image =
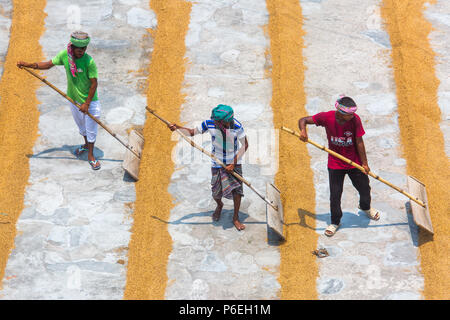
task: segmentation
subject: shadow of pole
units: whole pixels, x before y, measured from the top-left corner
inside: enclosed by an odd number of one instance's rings
[[[63,159],[68,160],[83,160],[87,161],[87,152],[77,157],[74,153],[76,149],[79,145],[64,145],[61,147],[50,148],[40,152],[36,154],[27,154],[26,157],[31,158],[53,160]],[[109,159],[103,158],[104,152],[100,149],[94,146],[94,156],[99,160],[111,162],[123,162],[123,160]],[[73,157],[57,156],[50,156],[46,155],[56,152],[69,152]]]

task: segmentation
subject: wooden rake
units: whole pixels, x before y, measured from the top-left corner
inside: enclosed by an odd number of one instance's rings
[[[413,195],[387,181],[370,171],[367,174],[392,188],[406,196],[413,201],[411,204],[411,209],[415,223],[420,227],[432,234],[434,233],[429,212],[426,204],[427,200],[425,185],[414,177],[408,175],[408,187],[409,191],[422,197],[425,200],[420,200],[419,197]],[[327,148],[326,147],[308,139],[307,142],[320,149],[325,151],[348,164],[351,165],[365,173],[365,171],[363,167],[343,156]],[[300,134],[290,129],[283,126],[281,129],[295,136],[300,137]]]
[[[271,228],[284,242],[285,238],[283,234],[283,210],[280,192],[273,184],[269,183],[266,184],[267,192],[267,197],[263,195],[254,188],[249,181],[248,181],[236,172],[232,171],[231,174],[245,184],[263,200],[266,202],[266,215],[268,228]],[[179,130],[174,130],[186,141],[192,146],[207,155],[224,168],[226,168],[225,164],[213,154],[198,145]],[[146,106],[146,110],[168,126],[172,124],[160,116],[153,110]]]
[[[113,132],[106,126],[103,123],[93,116],[88,112],[86,114],[104,129],[124,146],[138,158],[140,159],[141,155],[141,152],[137,150],[128,144],[123,141]],[[63,92],[53,85],[48,81],[36,73],[32,71],[28,68],[23,66],[19,68],[26,70],[29,73],[43,82],[53,89],[70,102],[80,109],[81,107],[79,104],[69,97]]]

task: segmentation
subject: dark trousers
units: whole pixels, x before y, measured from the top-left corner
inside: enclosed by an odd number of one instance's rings
[[[344,178],[347,173],[350,178],[352,183],[359,193],[360,199],[359,205],[361,210],[369,210],[371,202],[369,179],[368,176],[356,168],[347,170],[343,169],[332,169],[328,168],[329,175],[330,197],[331,224],[339,225],[342,216],[341,203],[341,195],[342,197]]]

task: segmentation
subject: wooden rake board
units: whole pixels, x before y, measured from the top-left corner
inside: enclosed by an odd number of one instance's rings
[[[418,226],[434,235],[434,231],[433,229],[430,215],[428,211],[428,207],[424,207],[420,205],[413,201],[410,201],[413,218],[414,221]],[[423,200],[423,201],[427,206],[428,202],[425,185],[421,182],[412,176],[408,176],[407,179],[408,189],[410,193]]]
[[[125,171],[132,177],[137,181],[138,180],[140,159],[134,153],[127,149],[124,160],[122,166]],[[141,154],[144,146],[144,138],[137,130],[132,130],[129,135],[128,142],[132,149],[137,151],[137,153]]]
[[[275,232],[284,242],[286,239],[283,233],[283,223],[284,225],[283,208],[281,198],[281,194],[280,190],[276,188],[273,184],[268,182],[266,185],[266,195],[269,200],[279,209],[275,210],[272,206],[266,204],[266,215],[267,225],[268,231],[271,230]]]

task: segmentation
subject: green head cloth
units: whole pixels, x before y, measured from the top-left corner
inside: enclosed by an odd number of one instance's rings
[[[232,121],[234,117],[234,113],[232,108],[229,106],[220,104],[212,110],[211,119],[216,121],[220,121],[221,120],[227,122],[228,122]]]
[[[89,44],[90,40],[90,38],[87,33],[78,31],[71,34],[70,41],[74,46],[79,47],[85,47]]]

